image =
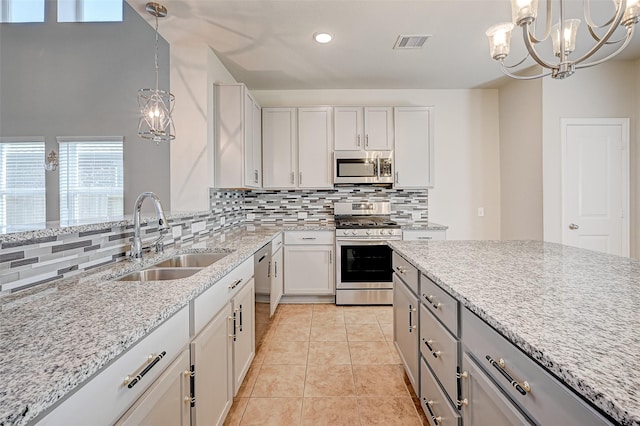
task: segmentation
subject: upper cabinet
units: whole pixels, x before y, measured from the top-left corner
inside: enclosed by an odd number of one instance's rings
[[[335,150],[372,150],[376,151],[393,149],[393,108],[387,107],[334,107],[334,135]]]
[[[395,166],[394,187],[398,189],[424,188],[433,187],[434,181],[433,115],[433,107],[395,107],[394,111],[395,119],[395,139],[394,160]]]
[[[244,84],[215,84],[214,89],[215,115],[214,133],[215,151],[214,167],[215,173],[214,186],[221,188],[262,188],[262,157],[261,124],[261,109],[252,97]]]
[[[332,187],[331,158],[332,136],[332,107],[310,107],[308,108],[266,108],[262,110],[263,115],[264,181],[264,188],[276,189],[291,188],[308,188],[323,189]]]

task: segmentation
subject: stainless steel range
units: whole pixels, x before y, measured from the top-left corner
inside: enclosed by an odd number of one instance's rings
[[[333,204],[336,226],[336,305],[389,305],[393,304],[392,253],[385,241],[398,240],[402,238],[401,226],[390,219],[390,202],[364,202],[350,203],[338,202]]]

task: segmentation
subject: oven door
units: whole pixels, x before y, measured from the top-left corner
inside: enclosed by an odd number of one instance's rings
[[[392,273],[392,249],[386,244],[386,240],[345,239],[340,237],[336,242],[336,289],[342,289],[393,288]]]

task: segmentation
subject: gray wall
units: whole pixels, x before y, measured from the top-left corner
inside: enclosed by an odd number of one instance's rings
[[[56,23],[56,1],[46,1],[45,23],[29,24],[0,24],[0,136],[44,136],[46,140],[46,153],[57,149],[56,136],[124,136],[124,214],[131,214],[137,195],[143,191],[154,191],[160,196],[166,211],[170,209],[169,146],[142,139],[137,136],[138,115],[136,94],[138,89],[155,87],[154,58],[154,29],[125,2],[123,23]],[[58,172],[47,172],[47,221],[54,221],[59,219]],[[159,58],[160,70],[160,88],[169,88],[169,44],[161,38]]]

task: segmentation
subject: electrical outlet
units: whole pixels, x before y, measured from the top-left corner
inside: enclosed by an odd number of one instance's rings
[[[225,225],[226,221],[226,217],[222,216],[220,219],[220,224],[221,226]]]
[[[182,233],[182,228],[179,224],[178,226],[173,226],[172,229],[172,237],[175,239],[181,237]]]
[[[308,213],[306,212],[298,212],[297,217],[298,215],[298,219],[306,219],[308,217]]]
[[[203,231],[206,227],[206,223],[203,221],[199,221],[201,222],[194,222],[191,226],[191,232],[195,234],[196,233],[200,231]]]
[[[251,213],[249,213],[245,216],[247,216],[247,220],[254,220],[255,218],[255,214]]]
[[[484,217],[484,209],[483,207],[479,207],[477,213],[478,217]]]

